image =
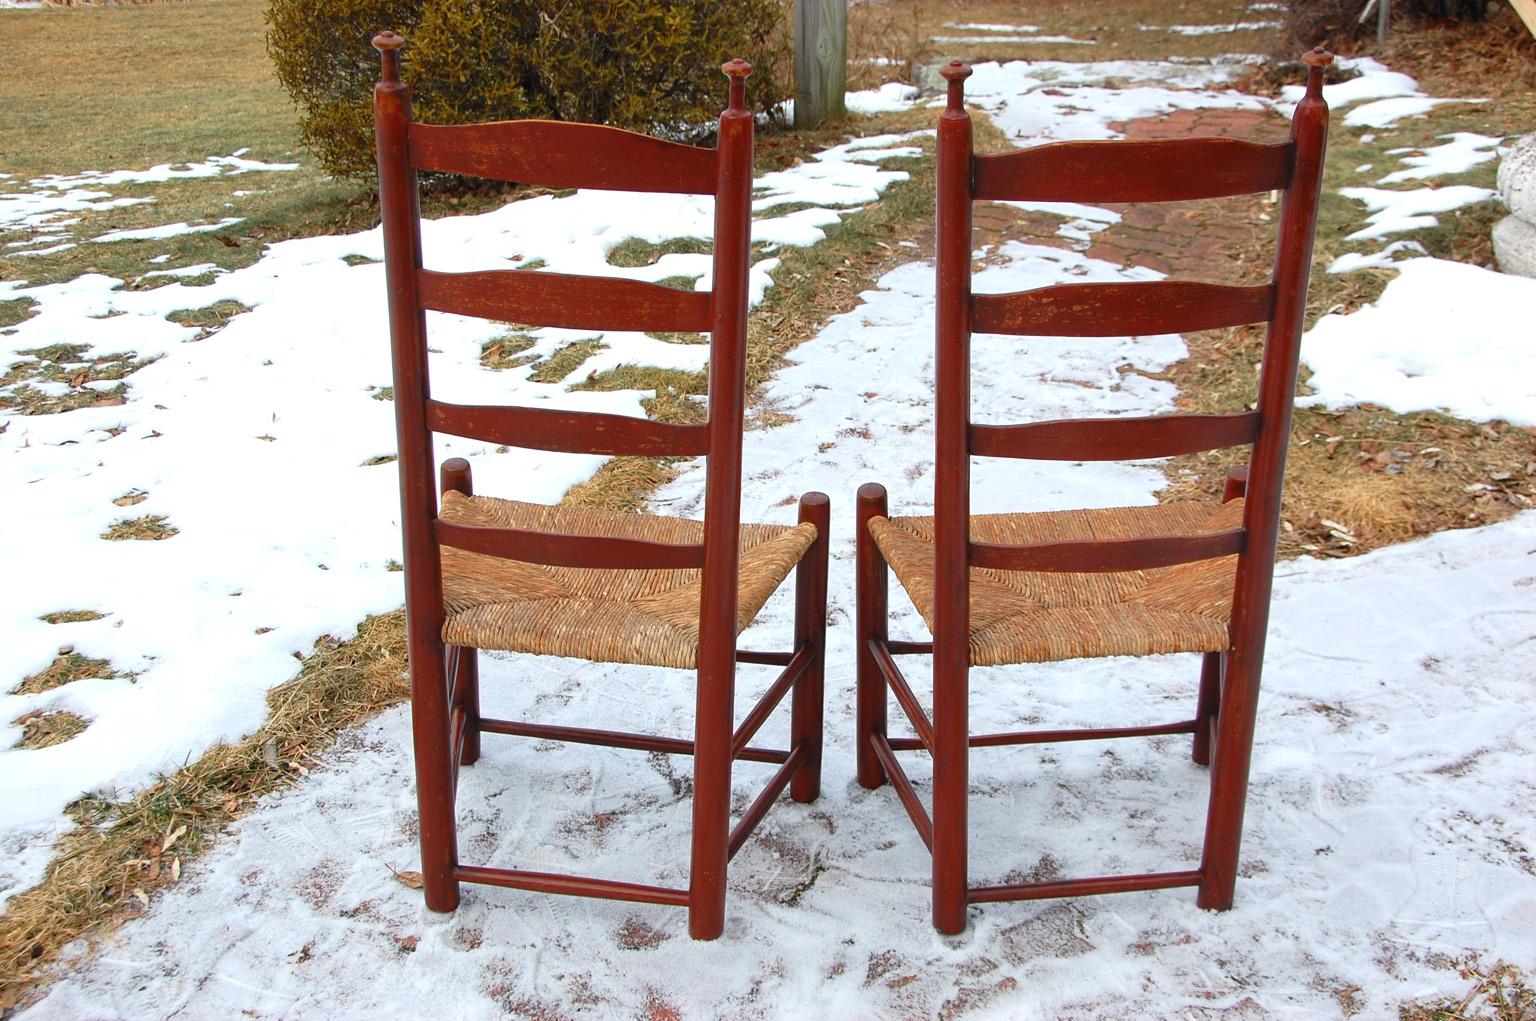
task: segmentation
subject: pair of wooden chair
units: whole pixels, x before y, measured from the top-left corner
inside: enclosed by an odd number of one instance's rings
[[[399,73],[400,36],[377,36],[384,71],[376,92],[377,141],[397,410],[414,738],[425,898],[431,910],[454,910],[461,882],[688,907],[691,936],[714,939],[723,928],[727,865],[786,787],[797,802],[814,801],[820,786],[829,499],[807,493],[794,526],[742,524],[740,514],[753,121],[744,99],[746,62],[724,64],[730,91],[713,152],[601,126],[533,121],[454,126],[415,124]],[[1327,55],[1317,52],[1289,142],[1267,145],[1225,139],[1058,144],[990,158],[973,153],[960,64],[945,69],[950,91],[939,129],[937,481],[932,518],[889,517],[880,486],[864,486],[858,500],[858,782],[869,788],[890,782],[933,855],[933,922],[943,933],[963,930],[968,903],[1198,885],[1202,907],[1231,906],[1279,517],[1280,492],[1328,114],[1319,89]],[[1198,870],[996,887],[968,887],[966,810],[971,746],[1191,732],[1196,762],[1213,764],[1204,858]],[[458,768],[478,759],[482,732],[693,755],[692,830],[688,889],[466,864],[459,860],[454,816]],[[716,204],[712,288],[706,293],[616,279],[509,270],[456,274],[423,269],[416,175],[421,170],[556,186],[712,195]],[[975,200],[1164,201],[1274,190],[1285,192],[1273,282],[1247,288],[1176,282],[1064,285],[1006,295],[972,295],[970,213]],[[1104,336],[1209,328],[1261,321],[1270,323],[1257,406],[1234,414],[987,426],[969,422],[969,340],[972,332]],[[581,329],[708,332],[710,339],[708,422],[697,426],[611,415],[448,403],[432,398],[427,374],[426,310]],[[969,734],[970,666],[1169,651],[1205,654],[1194,719],[1164,726],[1025,734]],[[493,719],[479,713],[477,650],[493,649],[692,669],[697,677],[692,739]],[[450,458],[434,479],[434,432],[523,447],[594,454],[707,457],[704,521],[536,505],[475,495],[467,461]],[[1056,513],[971,516],[968,503],[970,457],[1128,459],[1244,445],[1252,447],[1245,478],[1232,476],[1227,501]],[[795,575],[794,648],[779,653],[738,650],[737,637],[792,571]],[[888,572],[894,571],[933,631],[931,644],[886,638]],[[738,725],[733,703],[737,663],[780,666],[778,677]],[[732,766],[737,759],[779,766],[732,826]],[[930,720],[894,658],[931,652],[934,682]],[[895,756],[919,748],[934,758],[931,816]],[[750,741],[787,695],[791,702],[790,748],[760,748]],[[885,716],[892,695],[917,736],[888,737]]]

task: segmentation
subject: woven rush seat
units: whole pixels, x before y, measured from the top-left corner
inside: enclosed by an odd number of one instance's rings
[[[1098,573],[1009,571],[971,568],[969,654],[972,665],[982,666],[1100,656],[1223,651],[1230,647],[1228,630],[1237,560],[1235,555],[1153,569]],[[1151,506],[1047,512],[975,515],[970,518],[971,540],[998,544],[1021,544],[1076,540],[1107,540],[1211,533],[1242,526],[1243,500],[1225,503],[1179,502]],[[929,626],[933,629],[934,530],[933,517],[874,517],[868,525],[877,546]]]
[[[595,569],[546,566],[473,553],[446,546],[441,549],[446,617],[441,638],[449,645],[692,669],[697,665],[701,572],[696,569]],[[703,522],[688,519],[526,503],[449,491],[443,494],[440,518],[456,524],[689,544],[703,541]],[[745,629],[818,536],[814,525],[804,523],[793,526],[742,524],[737,631]]]

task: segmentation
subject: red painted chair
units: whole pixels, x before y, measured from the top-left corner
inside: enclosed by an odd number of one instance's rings
[[[742,525],[740,507],[753,126],[743,95],[750,64],[728,62],[729,106],[720,116],[718,149],[694,148],[602,126],[538,121],[442,126],[413,123],[407,89],[398,78],[400,37],[388,32],[375,38],[384,69],[374,97],[397,413],[414,738],[425,896],[431,910],[453,911],[462,882],[689,907],[689,932],[700,940],[718,937],[723,925],[727,864],[786,787],[800,803],[819,794],[828,504],[822,493],[802,497],[798,526]],[[458,768],[478,759],[481,733],[516,735],[694,756],[690,882],[688,889],[462,864],[456,847],[455,804]],[[704,293],[627,280],[530,271],[438,272],[423,268],[416,172],[433,171],[553,186],[714,195],[716,209],[712,292]],[[427,374],[426,310],[561,327],[710,333],[708,424],[667,424],[617,415],[444,403],[431,397]],[[477,652],[481,647],[696,670],[696,711],[693,740],[485,718],[479,712]],[[441,499],[433,477],[435,432],[536,449],[610,455],[707,456],[704,521],[527,504],[474,495],[467,461],[455,458],[442,464]],[[783,653],[737,650],[737,636],[793,569],[796,573],[795,648]],[[737,727],[733,720],[736,663],[779,665],[782,673]],[[730,825],[731,772],[736,759],[780,765],[756,800]],[[749,745],[756,731],[792,689],[791,747],[785,751]]]
[[[862,486],[858,506],[858,777],[871,790],[889,780],[933,857],[933,924],[944,933],[964,930],[968,904],[1198,885],[1200,906],[1226,910],[1233,898],[1280,512],[1281,492],[1327,127],[1320,80],[1331,55],[1312,51],[1306,96],[1294,115],[1291,141],[1270,145],[1220,138],[1162,141],[1067,142],[993,156],[975,155],[962,87],[971,70],[957,61],[944,70],[949,98],[938,132],[938,176],[936,484],[932,518],[889,517],[881,485]],[[984,887],[967,885],[967,810],[970,747],[1192,732],[1195,762],[1212,765],[1203,858],[1199,869]],[[1273,279],[1261,287],[1233,287],[1185,281],[1058,285],[1005,295],[971,294],[971,210],[975,200],[1146,202],[1218,197],[1275,190],[1285,192]],[[1268,330],[1256,409],[1228,414],[1056,421],[1002,426],[970,422],[971,333],[1057,336],[1150,335],[1266,321]],[[1194,719],[1158,726],[972,735],[968,723],[970,666],[1176,652],[1205,654]],[[1228,501],[1046,513],[974,515],[968,510],[971,456],[1082,461],[1154,457],[1250,445],[1248,468],[1229,477]],[[893,570],[930,627],[933,642],[896,642],[886,637],[889,572]],[[934,691],[931,722],[896,663],[896,655],[932,653]],[[932,816],[926,812],[895,752],[927,750],[933,758]],[[887,737],[888,690],[909,719],[916,738]]]

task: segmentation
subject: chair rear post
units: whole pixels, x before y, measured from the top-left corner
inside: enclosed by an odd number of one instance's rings
[[[441,567],[433,523],[438,511],[432,440],[426,421],[428,378],[424,314],[419,303],[417,272],[422,262],[416,175],[409,158],[410,96],[399,75],[400,36],[386,31],[372,40],[381,57],[381,77],[374,92],[380,209],[384,239],[396,415],[413,729],[425,899],[429,909],[444,912],[455,909],[460,895],[454,875],[457,863],[449,697],[441,636],[443,612]]]
[[[709,381],[709,447],[706,473],[705,548],[700,606],[689,927],[694,939],[715,939],[723,930],[731,779],[739,551],[739,531],[752,175],[753,118],[745,103],[745,80],[753,68],[738,58],[721,66],[730,81],[728,105],[719,118]]]
[[[964,83],[972,69],[955,60],[940,71],[947,82],[949,97],[938,128],[936,225],[937,237],[936,351],[935,572],[933,647],[933,919],[939,932],[954,934],[965,929],[967,909],[969,590],[969,466],[971,267],[971,221],[973,154],[972,122],[964,104]]]
[[[1293,116],[1292,137],[1295,147],[1295,168],[1282,210],[1274,272],[1275,306],[1266,341],[1258,398],[1261,429],[1250,458],[1244,517],[1246,544],[1237,569],[1230,632],[1233,644],[1223,671],[1220,708],[1217,720],[1210,795],[1198,903],[1203,908],[1225,910],[1232,905],[1245,803],[1281,511],[1283,477],[1290,432],[1313,241],[1328,128],[1328,109],[1322,95],[1323,71],[1334,59],[1325,50],[1315,49],[1302,57],[1309,69],[1306,93]]]

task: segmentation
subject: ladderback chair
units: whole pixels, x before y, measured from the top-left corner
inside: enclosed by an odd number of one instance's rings
[[[868,789],[890,782],[933,857],[933,924],[945,934],[963,931],[970,904],[1198,885],[1201,907],[1226,910],[1233,898],[1280,514],[1281,492],[1327,128],[1321,82],[1330,54],[1308,52],[1308,82],[1287,142],[1264,144],[1228,138],[1054,143],[1001,155],[976,155],[962,89],[970,69],[957,61],[943,70],[949,94],[938,132],[935,493],[932,517],[890,517],[884,487],[869,483],[859,490],[857,543],[858,779]],[[967,885],[967,805],[970,747],[1192,733],[1194,761],[1212,766],[1203,854],[1199,869],[979,887]],[[983,199],[1145,203],[1268,192],[1284,192],[1272,280],[1250,288],[1180,280],[1056,285],[1008,294],[972,294],[971,205]],[[1260,323],[1269,324],[1255,407],[1228,414],[1181,414],[992,425],[970,421],[971,333],[1094,337],[1150,335]],[[969,726],[971,666],[1178,652],[1204,653],[1194,719],[1164,725],[972,735]],[[1055,512],[971,515],[969,502],[971,457],[1071,460],[1135,459],[1249,446],[1248,464],[1229,473],[1224,501]],[[888,639],[888,577],[894,572],[932,631],[931,643]],[[931,720],[897,664],[897,655],[932,654],[933,687]],[[895,753],[919,749],[933,756],[930,816]],[[892,695],[917,736],[889,737],[886,711]]]
[[[399,69],[400,36],[387,32],[373,39],[383,64],[374,104],[395,387],[414,742],[425,899],[433,911],[454,910],[462,881],[544,892],[687,906],[691,936],[711,940],[723,930],[727,864],[787,786],[796,802],[812,802],[819,792],[827,556],[828,498],[807,493],[793,527],[740,523],[753,125],[744,97],[747,62],[726,63],[730,100],[719,120],[717,149],[698,148],[603,126],[543,121],[514,121],[455,126],[415,123]],[[460,863],[454,824],[458,769],[478,759],[481,733],[515,735],[693,756],[692,833],[688,889]],[[714,196],[713,288],[705,293],[622,279],[503,269],[453,274],[424,268],[418,201],[418,170],[554,186]],[[450,403],[434,399],[428,384],[426,310],[556,327],[709,333],[708,422],[677,425],[612,414]],[[478,649],[493,649],[690,669],[697,674],[693,739],[484,718],[479,707]],[[434,481],[434,432],[541,450],[607,455],[706,457],[704,521],[524,503],[475,495],[467,460],[450,458]],[[789,653],[737,650],[738,636],[791,571],[796,571],[794,647]],[[731,827],[731,767],[736,759],[779,764],[765,788]],[[781,666],[777,679],[737,726],[733,716],[736,663]],[[750,745],[756,732],[791,691],[790,749]]]

